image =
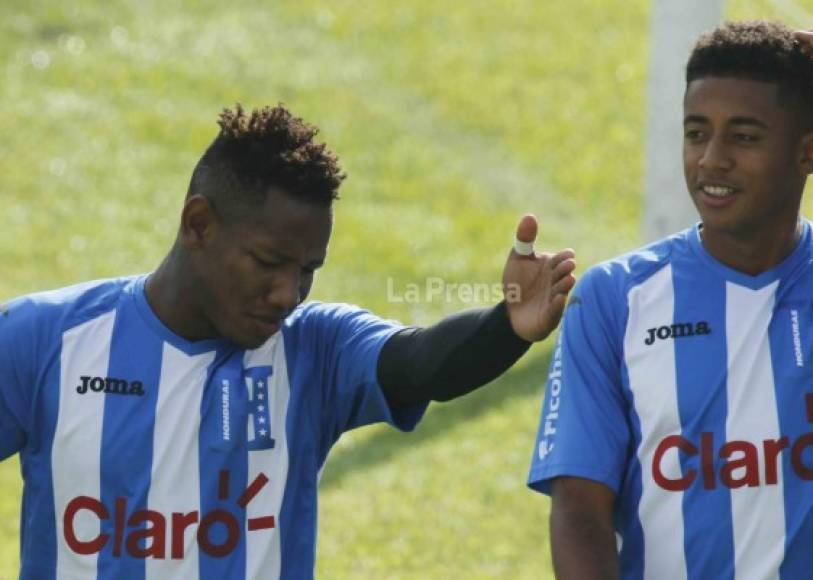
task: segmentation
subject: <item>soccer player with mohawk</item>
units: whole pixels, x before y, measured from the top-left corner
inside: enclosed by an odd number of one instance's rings
[[[533,216],[523,217],[503,273],[512,298],[490,308],[466,311],[426,328],[405,328],[350,305],[305,302],[318,269],[324,264],[333,221],[331,209],[344,176],[334,155],[315,139],[316,130],[281,106],[246,113],[240,106],[221,115],[221,131],[195,167],[181,215],[178,237],[163,263],[150,275],[94,282],[13,300],[0,314],[0,460],[20,452],[24,479],[21,541],[22,579],[280,579],[301,580],[313,577],[317,510],[317,479],[330,449],[343,432],[372,422],[388,422],[405,431],[414,428],[430,400],[452,400],[494,379],[555,328],[573,283],[573,253],[568,250],[552,255],[532,252],[537,225]]]
[[[683,160],[687,187],[701,219],[697,226],[588,270],[572,294],[552,364],[529,481],[531,488],[552,495],[551,542],[556,575],[563,579],[800,579],[813,577],[813,237],[810,223],[800,217],[800,204],[807,177],[813,170],[813,62],[789,29],[776,23],[728,23],[700,38],[689,59],[686,74]]]

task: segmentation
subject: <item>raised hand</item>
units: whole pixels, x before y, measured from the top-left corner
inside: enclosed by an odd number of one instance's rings
[[[531,245],[536,239],[538,227],[536,218],[529,214],[520,219],[516,232],[516,238],[520,243],[511,250],[503,272],[503,285],[511,326],[518,336],[529,341],[540,341],[547,337],[557,326],[563,313],[569,291],[573,288],[575,281],[573,274],[575,268],[574,251],[568,248],[555,254],[544,252],[534,252]]]

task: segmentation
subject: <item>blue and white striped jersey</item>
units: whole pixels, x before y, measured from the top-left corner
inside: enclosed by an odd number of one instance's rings
[[[330,448],[344,431],[372,422],[386,421],[406,430],[414,428],[425,407],[419,406],[394,412],[388,406],[375,376],[380,347],[399,327],[351,306],[310,303],[297,309],[262,347],[245,352],[222,340],[186,341],[167,329],[150,309],[144,294],[145,276],[98,282],[17,299],[0,311],[0,459],[20,451],[24,483],[21,535],[22,579],[301,579],[313,576],[317,512],[317,479]]]
[[[574,291],[552,361],[529,482],[530,487],[548,493],[551,478],[566,475],[601,481],[616,492],[615,524],[620,538],[620,559],[623,578],[801,579],[813,577],[813,286],[811,225],[805,222],[803,237],[794,252],[775,268],[752,277],[723,266],[704,250],[697,227],[588,270]]]

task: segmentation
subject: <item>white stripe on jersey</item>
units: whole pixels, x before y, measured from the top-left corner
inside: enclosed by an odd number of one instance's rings
[[[70,500],[79,496],[100,498],[100,464],[105,395],[97,392],[77,393],[76,388],[80,383],[80,377],[106,377],[109,369],[110,346],[116,311],[112,311],[63,333],[62,340],[59,409],[51,456],[57,541],[57,578],[95,578],[97,571],[97,554],[82,555],[74,553],[66,543],[62,517]],[[86,508],[76,512],[73,527],[78,541],[90,541],[98,537],[101,527],[99,518]]]
[[[780,432],[768,331],[774,308],[777,282],[756,291],[730,283],[726,283],[726,329],[728,360],[726,441],[742,440],[755,442],[761,458],[758,465],[766,466],[762,441],[781,437]],[[759,487],[745,486],[730,490],[736,567],[735,579],[758,578],[764,580],[778,578],[778,571],[784,555],[785,519],[781,462],[779,462],[777,485],[767,485],[763,468]],[[739,454],[732,458],[739,459]]]
[[[684,534],[682,505],[683,493],[664,490],[657,485],[647,470],[652,466],[654,453],[660,441],[669,435],[681,435],[681,423],[678,409],[674,341],[659,340],[650,345],[643,343],[648,330],[672,323],[674,315],[674,295],[671,266],[666,266],[642,284],[632,289],[628,295],[629,317],[624,340],[625,359],[636,413],[640,420],[642,440],[638,450],[638,456],[643,473],[639,514],[644,536],[644,579],[661,580],[665,571],[669,571],[669,578],[676,580],[686,578],[687,570],[684,549]],[[681,471],[678,452],[674,450],[665,456],[661,465],[665,476],[672,478],[681,478]]]
[[[289,461],[287,439],[286,421],[290,392],[283,335],[280,331],[259,349],[246,352],[244,359],[244,368],[272,365],[273,371],[268,391],[271,416],[271,435],[275,440],[275,447],[271,449],[249,450],[248,471],[249,484],[262,473],[271,480],[246,507],[246,522],[253,518],[271,515],[275,516],[275,528],[246,532],[246,579],[257,579],[278,580],[281,571],[280,520],[282,502],[288,475]]]
[[[199,440],[201,398],[207,378],[207,367],[214,361],[215,351],[193,356],[188,355],[164,342],[160,381],[154,427],[154,442],[151,484],[147,508],[165,514],[176,512],[188,513],[200,510]],[[168,551],[164,559],[146,558],[146,580],[164,580],[170,578],[182,578],[186,580],[196,580],[199,576],[198,545],[196,540],[197,522],[186,527],[184,535],[184,559],[174,559],[171,553],[173,538],[171,521],[167,521],[167,538]]]

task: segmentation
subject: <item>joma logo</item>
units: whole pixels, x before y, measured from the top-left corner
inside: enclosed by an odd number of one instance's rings
[[[655,328],[651,328],[647,330],[647,336],[644,341],[646,345],[653,345],[656,339],[663,340],[671,338],[674,339],[694,336],[699,335],[707,335],[711,333],[711,329],[706,321],[701,321],[696,323],[689,322],[683,323],[677,323],[667,326],[662,326]]]
[[[100,377],[80,376],[81,384],[76,387],[76,391],[80,394],[84,394],[89,391],[123,395],[135,395],[142,396],[145,394],[142,381],[136,381],[129,382],[125,379],[121,379],[109,377]]]

